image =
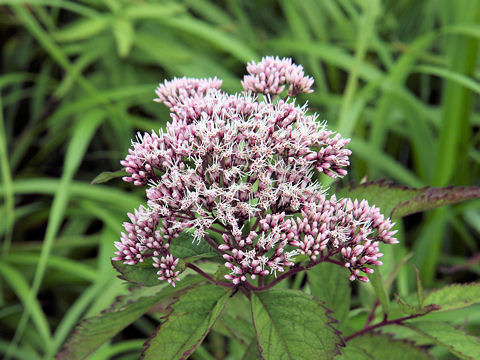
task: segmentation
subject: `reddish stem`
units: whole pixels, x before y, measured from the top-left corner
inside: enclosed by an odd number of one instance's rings
[[[205,235],[204,238],[207,243],[211,246],[218,252],[223,255],[225,252],[219,249],[217,243],[211,238],[207,235]]]
[[[432,309],[424,313],[415,314],[391,320],[387,320],[385,319],[381,322],[364,328],[356,332],[345,338],[344,339],[346,342],[356,337],[364,334],[381,327],[389,325],[402,325],[403,322],[412,319],[425,315],[432,311],[436,309],[437,308],[432,308]]]
[[[248,282],[244,283],[247,288],[254,291],[264,291],[269,289],[277,284],[284,279],[289,277],[297,273],[307,269],[307,267],[305,267],[299,266],[301,267],[294,268],[281,275],[271,282],[263,286],[259,286],[259,287],[255,286]]]
[[[214,284],[226,287],[231,288],[235,286],[233,283],[229,283],[215,280],[213,277],[206,273],[195,265],[187,262],[186,264],[185,262],[185,266],[195,271],[202,276]]]
[[[371,312],[370,312],[366,322],[364,328],[368,327],[373,320],[374,320],[375,316],[375,312],[380,303],[379,303],[378,299],[374,304],[373,308],[372,308]]]

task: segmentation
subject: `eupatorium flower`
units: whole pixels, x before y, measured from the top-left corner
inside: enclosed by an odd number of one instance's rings
[[[325,123],[318,122],[317,115],[308,113],[306,106],[298,106],[292,98],[279,99],[269,96],[259,101],[254,92],[272,95],[281,94],[287,85],[287,96],[311,91],[312,79],[304,75],[302,67],[287,59],[267,57],[257,64],[249,63],[243,83],[244,93],[231,95],[221,90],[221,81],[217,79],[174,79],[158,86],[156,101],[162,102],[170,108],[172,120],[167,125],[165,131],[138,134],[126,158],[121,163],[129,174],[124,180],[138,186],[147,185],[146,194],[148,207],[141,207],[129,216],[132,222],[124,224],[125,230],[116,246],[118,250],[114,259],[133,265],[151,256],[158,270],[159,280],[166,280],[173,285],[178,281],[177,259],[169,252],[169,245],[183,231],[192,231],[194,242],[206,241],[222,255],[230,272],[225,278],[235,284],[251,285],[247,280],[287,272],[295,267],[295,255],[308,255],[308,267],[338,257],[351,273],[350,279],[368,280],[359,274],[373,272],[370,266],[381,265],[378,243],[396,243],[391,221],[364,200],[327,198],[324,190],[314,177],[316,171],[333,178],[345,176],[351,152],[346,147],[350,141],[327,129]]]

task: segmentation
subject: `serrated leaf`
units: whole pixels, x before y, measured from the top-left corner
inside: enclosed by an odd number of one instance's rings
[[[70,360],[83,359],[92,353],[104,343],[110,339],[153,307],[158,306],[161,302],[178,295],[190,288],[194,287],[205,281],[204,277],[199,276],[189,276],[177,283],[177,287],[173,288],[165,282],[155,287],[143,287],[134,289],[130,294],[119,297],[115,303],[108,309],[98,316],[93,317],[83,320],[77,325],[62,351],[55,358],[60,359]],[[162,307],[169,305],[169,300]]]
[[[271,289],[263,292],[255,292],[251,294],[251,310],[260,352],[263,358],[267,360],[274,359],[293,359],[297,360],[306,359],[332,359],[335,355],[340,353],[339,348],[343,343],[340,332],[331,326],[334,321],[328,314],[329,310],[324,307],[313,297],[300,291],[285,289]]]
[[[369,333],[356,337],[347,342],[347,348],[351,346],[357,347],[361,349],[369,356],[373,359],[406,360],[433,360],[433,357],[424,349],[415,345],[414,343],[404,340],[394,340],[392,336],[386,334],[374,333]],[[334,359],[336,360],[340,360],[348,359],[341,356]]]
[[[342,354],[342,355],[337,356],[336,355],[335,360],[375,360],[372,356],[368,354],[365,350],[357,346],[350,344],[349,343],[346,347],[341,350]]]
[[[348,275],[345,269],[335,264],[324,262],[308,270],[307,275],[312,295],[316,296],[320,300],[324,302],[326,307],[330,309],[334,312],[334,317],[341,324],[346,318],[349,312],[350,307],[351,287]]]
[[[53,34],[56,41],[62,42],[69,42],[83,40],[93,37],[99,34],[103,31],[110,25],[111,19],[105,16],[100,16],[92,18],[81,18],[63,27]]]
[[[470,335],[463,331],[456,328],[449,324],[436,321],[415,321],[406,324],[409,328],[430,339],[435,343],[446,348],[454,355],[462,359],[466,359],[471,360],[480,359],[480,340],[476,337]]]
[[[114,268],[120,273],[119,278],[128,282],[144,286],[152,286],[159,285],[160,281],[157,274],[158,269],[153,267],[153,262],[151,258],[135,265],[129,265],[125,264],[121,261],[111,261]]]
[[[419,313],[421,309],[416,305],[412,305],[398,295],[396,295],[396,298],[397,302],[399,305],[402,312],[402,313],[406,314],[411,315]]]
[[[144,359],[159,359],[160,354],[162,359],[168,360],[187,359],[200,344],[208,333],[220,314],[225,304],[229,297],[230,292],[221,287],[211,284],[207,284],[193,288],[181,297],[174,303],[170,307],[171,311],[166,320],[159,327],[155,333],[146,343],[146,348],[142,354]]]
[[[129,175],[125,170],[117,170],[119,171],[111,172],[109,171],[103,172],[98,175],[91,181],[91,185],[104,183],[109,181],[113,179]]]
[[[219,255],[215,251],[208,243],[204,241],[199,241],[201,242],[194,241],[193,234],[188,230],[184,230],[178,237],[173,239],[170,245],[169,250],[174,257],[186,260],[187,261],[192,261],[203,258],[213,258]]]
[[[439,305],[440,307],[439,312],[448,311],[462,308],[470,306],[474,304],[480,303],[480,283],[474,283],[465,285],[459,284],[455,284],[447,286],[432,292],[425,298],[424,303],[425,306],[433,304]]]
[[[242,358],[242,360],[262,360],[261,354],[260,354],[257,343],[256,339],[253,339],[248,346]]]
[[[404,186],[398,186],[383,180],[373,182],[369,182],[355,186],[350,186],[340,190],[337,195],[340,197],[348,197],[354,199],[367,199],[371,205],[374,204],[381,209],[382,213],[393,218],[400,218],[414,213],[428,210],[470,199],[480,198],[480,188],[476,187],[457,187],[433,188],[429,187],[419,188],[411,188]]]
[[[133,44],[134,34],[135,31],[132,22],[125,19],[119,18],[114,21],[112,30],[114,35],[117,47],[117,51],[120,58],[126,58],[130,52],[131,48]]]

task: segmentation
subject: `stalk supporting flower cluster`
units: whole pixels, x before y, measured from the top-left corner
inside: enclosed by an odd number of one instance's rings
[[[346,148],[349,140],[326,129],[326,125],[317,121],[317,114],[308,114],[306,106],[298,106],[292,96],[312,91],[313,79],[305,76],[302,68],[288,59],[266,57],[260,62],[247,64],[248,73],[242,82],[245,92],[231,95],[221,90],[221,80],[183,78],[165,82],[158,87],[155,101],[162,102],[170,108],[171,120],[164,131],[138,134],[126,158],[121,163],[129,174],[124,180],[138,186],[146,185],[147,207],[142,206],[129,215],[131,222],[123,224],[126,231],[115,244],[118,250],[114,259],[132,265],[152,256],[160,279],[174,285],[178,278],[177,262],[168,247],[182,231],[191,231],[195,242],[205,241],[221,254],[230,273],[224,277],[233,284],[249,285],[249,279],[293,271],[299,267],[295,260],[298,254],[307,255],[307,268],[323,261],[341,262],[351,272],[350,279],[369,280],[360,274],[374,272],[370,266],[381,265],[378,243],[396,243],[390,219],[386,219],[375,206],[369,206],[367,202],[326,196],[326,190],[314,179],[316,171],[333,178],[345,176],[351,151]],[[284,99],[274,97],[285,93]]]

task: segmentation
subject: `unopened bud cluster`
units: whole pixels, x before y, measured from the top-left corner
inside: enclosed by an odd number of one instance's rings
[[[259,63],[247,64],[248,73],[242,82],[245,92],[231,95],[221,90],[222,80],[179,78],[161,84],[156,91],[158,101],[169,107],[172,116],[164,131],[139,134],[122,163],[129,175],[123,179],[138,186],[146,185],[147,207],[141,207],[129,216],[131,221],[124,224],[125,230],[116,246],[118,250],[114,259],[133,265],[151,256],[160,278],[174,285],[178,279],[177,260],[169,251],[169,246],[182,231],[192,231],[194,242],[207,241],[225,258],[225,265],[231,272],[224,277],[236,284],[260,277],[284,272],[295,266],[295,255],[308,255],[312,264],[338,255],[351,273],[350,279],[368,280],[359,273],[371,273],[371,265],[381,265],[378,242],[395,243],[393,224],[367,202],[326,196],[320,184],[313,180],[317,171],[335,179],[346,175],[351,151],[346,148],[349,140],[326,129],[325,123],[318,122],[316,115],[308,114],[306,106],[298,106],[291,96],[312,91],[313,80],[304,75],[302,67],[287,59],[266,57]],[[283,100],[273,97],[283,93],[287,94]],[[260,100],[256,93],[267,95]]]

